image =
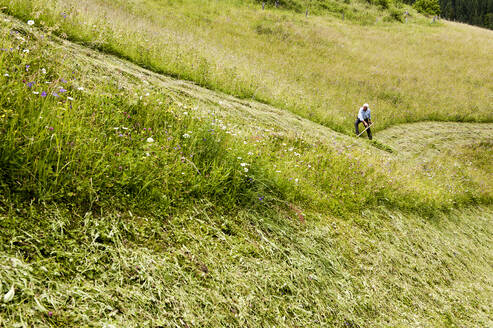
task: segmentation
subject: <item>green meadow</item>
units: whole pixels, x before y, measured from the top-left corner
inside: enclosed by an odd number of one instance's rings
[[[493,80],[492,32],[465,25],[439,22],[432,24],[431,19],[419,15],[414,9],[395,3],[387,9],[369,4],[366,0],[345,2],[332,0],[309,2],[309,17],[304,16],[303,1],[286,1],[290,6],[276,9],[269,5],[264,11],[258,2],[225,0],[220,1],[92,0],[10,0],[1,2],[9,13],[24,19],[38,19],[55,34],[129,60],[156,72],[195,82],[203,86],[243,98],[251,98],[287,110],[341,132],[349,133],[355,110],[366,101],[378,110],[378,130],[394,124],[426,120],[441,121],[492,122],[491,99]],[[410,13],[407,25],[395,20],[395,16],[402,21],[406,10]]]
[[[487,327],[493,323],[493,225],[493,192],[492,31],[444,21],[436,22],[397,2],[386,8],[363,1],[313,1],[308,7],[301,1],[284,1],[279,8],[252,1],[206,1],[0,0],[0,173],[0,327]],[[363,102],[369,102],[375,122],[374,141],[354,138],[352,129],[356,112]],[[400,14],[408,10],[407,24]]]

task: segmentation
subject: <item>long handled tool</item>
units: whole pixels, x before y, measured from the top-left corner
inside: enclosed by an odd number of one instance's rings
[[[366,131],[375,123],[373,121],[369,126],[364,129],[361,133],[356,136],[359,137]]]

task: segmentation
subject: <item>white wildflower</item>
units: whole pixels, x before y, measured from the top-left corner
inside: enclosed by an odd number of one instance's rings
[[[244,171],[246,174],[249,170],[247,167],[244,167]]]
[[[253,152],[250,151],[249,153],[248,151],[248,155],[251,156],[253,155]]]
[[[9,77],[10,75],[7,73],[4,74],[5,77]]]
[[[123,130],[128,130],[128,128],[126,127],[122,127]]]
[[[243,158],[241,157],[237,157],[238,160],[241,160]]]
[[[31,51],[28,49],[24,49],[23,51],[24,53],[28,53]]]
[[[112,324],[105,324],[104,323],[103,328],[116,328],[116,326]]]
[[[68,100],[72,101],[75,99],[73,98],[69,96],[70,97],[67,97]]]
[[[46,74],[47,72],[45,68],[42,68],[41,70],[42,74]]]
[[[78,87],[77,90],[82,91],[85,89],[82,87]]]
[[[149,154],[151,153],[147,152],[144,154],[148,157],[151,155]]]
[[[40,92],[34,91],[33,90],[33,94],[38,95],[39,93]]]
[[[28,20],[27,24],[30,26],[34,25],[35,24],[34,20]]]
[[[298,183],[299,179],[297,177],[295,180],[295,183]]]
[[[187,133],[186,133],[182,135],[184,136],[182,137],[186,138],[190,138],[190,135]]]
[[[183,112],[183,115],[188,115],[188,112]]]
[[[148,137],[150,138],[147,138],[147,142],[150,143],[154,142],[154,139],[152,137]]]
[[[244,167],[248,165],[247,163],[240,163],[241,166]]]
[[[14,298],[15,292],[14,286],[12,285],[11,289],[5,294],[3,298],[3,302],[6,303],[10,302]]]

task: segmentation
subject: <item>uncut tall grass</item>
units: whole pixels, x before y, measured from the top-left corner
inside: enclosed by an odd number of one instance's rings
[[[80,1],[22,0],[4,1],[0,2],[9,12],[27,19],[33,18],[54,29],[55,33],[131,60],[152,70],[196,82],[207,87],[242,97],[250,97],[286,109],[339,131],[350,132],[356,111],[362,103],[369,102],[374,111],[377,130],[399,123],[426,120],[492,122],[491,97],[493,90],[493,31],[443,21],[433,24],[412,10],[408,23],[386,22],[387,12],[360,2],[351,3],[353,11],[364,17],[373,19],[341,20],[332,12],[320,12],[318,16],[305,16],[298,13],[269,7],[263,12],[260,5],[251,2],[186,0],[181,2],[145,0],[121,1],[87,0]]]

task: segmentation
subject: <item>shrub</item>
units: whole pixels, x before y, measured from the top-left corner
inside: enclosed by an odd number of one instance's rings
[[[391,0],[367,0],[367,2],[373,5],[377,5],[384,9],[388,9],[391,5]]]
[[[384,18],[384,21],[397,21],[402,23],[403,21],[403,13],[398,9],[394,7],[391,7],[389,11],[389,15]]]
[[[414,3],[413,7],[419,12],[424,14],[433,15],[439,15],[440,13],[440,5],[438,0],[418,0]]]

